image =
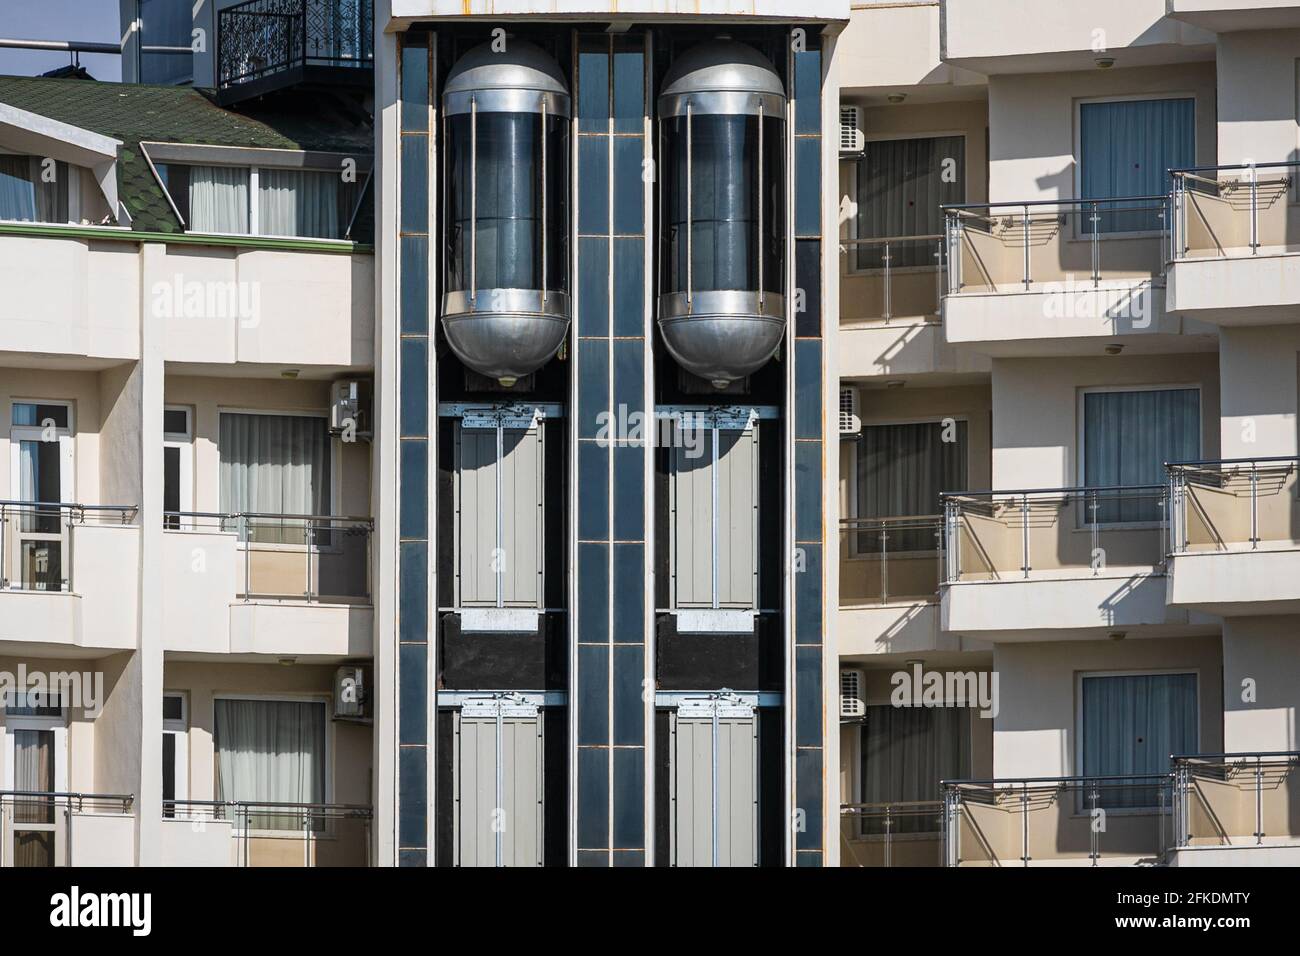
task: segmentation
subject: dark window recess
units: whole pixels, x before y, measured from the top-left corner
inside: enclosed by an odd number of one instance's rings
[[[656,666],[657,687],[670,690],[717,690],[725,687],[737,690],[779,690],[783,685],[780,622],[777,615],[758,615],[753,633],[699,634],[677,634],[674,616],[660,615],[657,625]]]
[[[180,511],[180,449],[175,447],[164,447],[164,513],[176,512]],[[164,527],[174,529],[179,528],[179,516],[175,514],[164,514]]]
[[[486,688],[512,690],[564,689],[567,674],[564,629],[555,616],[545,615],[541,618],[540,633],[461,633],[459,614],[447,613],[442,616],[442,640],[440,644],[440,686],[449,690],[473,690]]]
[[[168,409],[163,412],[163,429],[166,434],[188,434],[188,412],[183,409]]]

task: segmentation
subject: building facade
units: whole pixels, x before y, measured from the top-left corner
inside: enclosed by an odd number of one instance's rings
[[[1293,181],[1300,141],[1300,3],[1166,0],[1078,5],[981,0],[781,4],[450,4],[440,0],[123,0],[123,85],[54,77],[0,77],[0,623],[0,865],[795,866],[1215,865],[1288,863],[1300,836],[1292,805],[1300,661],[1292,641],[1300,386]]]

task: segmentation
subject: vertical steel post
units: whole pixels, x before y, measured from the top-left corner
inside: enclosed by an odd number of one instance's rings
[[[1023,208],[1022,219],[1023,241],[1022,245],[1023,255],[1023,282],[1026,290],[1030,289],[1031,281],[1030,252],[1029,238],[1030,234],[1030,223],[1029,208],[1027,204]]]

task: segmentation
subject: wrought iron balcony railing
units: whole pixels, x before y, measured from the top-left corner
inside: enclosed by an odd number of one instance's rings
[[[218,88],[225,103],[265,93],[271,89],[304,81],[368,85],[374,68],[374,23],[373,0],[250,0],[219,11],[217,52]]]

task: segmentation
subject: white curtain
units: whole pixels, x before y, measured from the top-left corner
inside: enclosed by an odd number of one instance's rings
[[[246,801],[292,803],[323,803],[325,794],[325,706],[322,702],[219,699],[215,701],[215,745],[217,757],[216,799],[220,801]],[[252,815],[249,822],[253,829],[301,829],[301,815],[263,812]]]
[[[862,803],[895,803],[913,801],[936,801],[940,799],[939,781],[970,776],[970,710],[964,707],[897,707],[882,705],[868,707],[861,737],[862,775]],[[895,823],[894,832],[914,832],[931,828],[932,821],[925,818],[904,818]]]
[[[1169,769],[1169,755],[1195,751],[1197,722],[1196,676],[1189,673],[1085,677],[1082,682],[1083,754],[1082,775],[1119,776],[1130,774],[1162,774]],[[1159,795],[1154,782],[1142,778],[1100,787],[1100,803],[1107,807],[1156,807]]]
[[[1195,389],[1149,389],[1132,391],[1089,392],[1084,395],[1084,485],[1090,487],[1164,485],[1166,462],[1196,460],[1200,449],[1200,426],[1199,391]],[[1098,502],[1097,522],[1159,521],[1161,516],[1158,491],[1111,493]]]
[[[340,221],[340,190],[342,185],[339,173],[320,171],[259,168],[259,233],[263,235],[339,238],[346,224]]]
[[[219,485],[221,510],[226,513],[247,512],[294,515],[323,515],[329,511],[329,437],[325,418],[311,416],[246,414],[222,412],[220,416],[219,437]]]
[[[249,233],[249,169],[237,167],[193,166],[188,168],[189,178],[189,227],[190,231],[242,234]]]

